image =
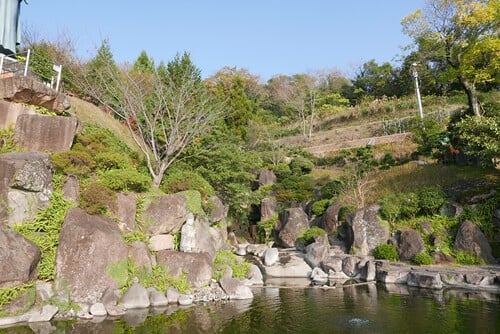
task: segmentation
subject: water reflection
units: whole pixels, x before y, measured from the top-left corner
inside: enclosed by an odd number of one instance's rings
[[[500,333],[500,294],[463,290],[431,290],[414,288],[403,285],[369,285],[333,288],[297,288],[294,281],[288,285],[282,284],[284,288],[268,287],[254,289],[254,300],[220,302],[186,307],[170,306],[165,308],[131,312],[120,319],[95,319],[91,321],[56,322],[6,329],[0,329],[0,333],[182,333],[360,333]]]

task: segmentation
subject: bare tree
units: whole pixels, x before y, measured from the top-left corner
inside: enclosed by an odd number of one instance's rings
[[[221,116],[223,111],[223,106],[213,98],[194,71],[195,66],[180,66],[176,67],[175,73],[170,73],[166,67],[155,69],[150,73],[135,72],[131,70],[123,70],[116,71],[116,67],[106,66],[93,73],[93,80],[85,84],[86,92],[124,121],[128,127],[131,135],[146,157],[148,170],[153,180],[153,187],[159,187],[165,172],[181,155],[189,145],[199,137],[207,133]],[[104,90],[108,94],[101,94]]]

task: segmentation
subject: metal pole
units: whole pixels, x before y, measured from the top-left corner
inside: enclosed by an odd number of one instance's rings
[[[0,54],[0,79],[3,71],[3,67],[4,57],[6,57],[2,54]]]
[[[31,50],[29,49],[28,48],[27,54],[25,66],[24,72],[24,76],[27,76],[28,70],[29,65],[30,57]]]
[[[421,98],[419,86],[419,82],[417,68],[417,63],[413,63],[412,66],[412,74],[414,78],[415,87],[418,104],[420,120],[421,119],[425,118],[424,117],[423,111]]]

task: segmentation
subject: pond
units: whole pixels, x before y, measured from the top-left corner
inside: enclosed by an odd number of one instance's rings
[[[0,333],[188,333],[371,333],[500,333],[500,294],[466,290],[445,290],[437,291],[420,289],[399,285],[368,284],[359,286],[328,288],[283,286],[254,288],[254,300],[215,302],[183,308],[178,306],[160,309],[135,311],[118,320],[58,322],[5,329],[0,329]]]

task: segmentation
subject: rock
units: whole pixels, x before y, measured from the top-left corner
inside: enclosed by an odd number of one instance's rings
[[[483,233],[476,224],[469,220],[465,220],[460,226],[456,236],[454,246],[455,250],[467,252],[475,254],[486,262],[491,264],[496,263],[496,261],[492,254],[491,247]]]
[[[63,189],[64,198],[68,200],[70,200],[76,203],[80,202],[79,201],[80,195],[80,188],[77,176],[73,175],[68,175],[65,180],[63,184]]]
[[[12,230],[0,228],[0,287],[13,286],[21,283],[25,283],[35,278],[37,274],[36,268],[41,256],[39,247],[32,242],[26,239],[20,234]]]
[[[105,307],[103,303],[95,303],[90,306],[90,310],[89,311],[91,315],[96,316],[106,316],[107,314],[106,308]]]
[[[60,235],[56,258],[56,282],[58,282],[57,291],[65,290],[70,293],[71,299],[75,302],[92,304],[99,301],[105,289],[117,289],[117,283],[109,274],[110,267],[121,261],[127,261],[128,250],[121,236],[120,230],[115,222],[105,216],[93,216],[78,208],[68,210]]]
[[[133,309],[127,310],[124,315],[123,313],[122,319],[129,325],[133,328],[139,327],[139,326],[145,322],[149,313],[149,309],[141,308],[143,309]]]
[[[343,260],[346,256],[328,256],[322,261],[321,266],[324,271],[328,273],[333,272],[342,272]]]
[[[418,224],[418,225],[421,231],[426,235],[430,235],[432,232],[432,226],[431,222],[427,221],[423,221],[419,223]]]
[[[307,215],[302,208],[290,208],[280,212],[279,219],[275,226],[276,236],[275,242],[278,247],[283,247],[285,248],[294,247],[296,240],[303,231],[309,228],[308,218]]]
[[[328,278],[329,278],[328,274],[326,273],[318,267],[314,267],[312,271],[310,277],[313,285],[324,285],[328,282]]]
[[[222,288],[229,297],[229,299],[234,300],[251,299],[253,298],[253,294],[250,288],[242,283],[239,279],[233,278],[221,278],[220,283]]]
[[[234,232],[232,230],[230,233],[229,231],[228,238],[229,243],[232,247],[236,247],[238,245],[238,241],[236,236]]]
[[[388,226],[379,220],[377,216],[381,207],[374,204],[362,209],[360,209],[346,216],[347,227],[346,245],[350,253],[354,253],[356,255],[370,255],[377,245],[386,243],[389,238],[389,231]]]
[[[275,199],[269,198],[264,198],[261,200],[260,211],[260,221],[266,221],[273,218],[276,213],[277,206],[277,202]]]
[[[268,248],[264,253],[264,257],[263,255],[264,261],[264,265],[266,266],[270,266],[274,265],[279,258],[279,252],[277,248]]]
[[[291,252],[287,253],[279,253],[279,259],[274,265],[270,266],[265,266],[263,269],[266,277],[279,277],[302,278],[309,278],[312,268],[304,261],[304,254],[297,252]]]
[[[228,208],[228,207],[224,205],[224,204],[220,198],[216,196],[212,196],[208,199],[212,204],[210,213],[210,217],[211,221],[215,223],[223,221],[227,218]]]
[[[360,274],[361,281],[362,280],[369,282],[367,281],[374,281],[376,278],[376,266],[374,261],[367,261],[363,267],[361,267]]]
[[[70,108],[70,102],[66,95],[56,91],[47,86],[39,80],[30,76],[12,76],[14,77],[4,78],[0,81],[0,99],[21,103],[41,106],[49,110],[59,114]]]
[[[342,271],[348,276],[353,278],[358,276],[360,272],[360,265],[359,267],[360,258],[353,256],[348,256],[343,259],[342,264]]]
[[[52,116],[36,114],[25,114],[19,116],[17,119],[14,132],[17,145],[31,151],[43,152],[47,151],[54,152],[61,152],[69,150],[73,143],[79,121],[74,117]]]
[[[172,233],[173,234],[180,230],[181,227],[187,218],[188,212],[185,196],[180,194],[171,194],[169,195],[164,195],[158,196],[146,207],[142,218],[149,223],[148,228],[148,232],[152,235]]]
[[[149,241],[149,246],[152,251],[169,250],[173,250],[174,248],[174,239],[172,235],[168,234],[158,234],[160,235],[155,235],[150,238]]]
[[[124,307],[127,310],[131,309],[146,308],[150,307],[149,295],[147,290],[143,286],[138,283],[134,283],[125,293],[122,297],[120,301],[120,305]]]
[[[36,110],[30,106],[22,104],[7,101],[0,99],[0,129],[7,129],[15,126],[16,121],[19,115],[26,114],[36,114]],[[3,144],[3,141],[4,140],[0,139],[0,148]]]
[[[277,178],[273,171],[271,170],[265,169],[266,170],[262,170],[259,174],[258,179],[259,188],[260,187],[268,185],[273,184],[276,182]]]
[[[49,204],[49,199],[53,191],[51,165],[49,155],[45,153],[31,152],[14,152],[10,153],[0,154],[0,226],[7,222],[11,226],[33,218],[36,214],[39,208],[44,207]]]
[[[148,288],[149,297],[150,303],[151,306],[156,307],[166,306],[170,303],[169,302],[166,296],[155,288]]]
[[[422,288],[438,289],[442,289],[443,285],[439,273],[423,272],[414,272],[412,271],[408,273],[407,280],[408,286],[414,286]]]
[[[108,305],[104,306],[106,307],[107,314],[112,317],[118,317],[123,316],[126,312],[124,308],[120,306],[116,305]]]
[[[463,211],[463,207],[457,203],[453,202],[448,202],[450,203],[445,203],[440,209],[440,214],[444,216],[452,218],[456,218],[462,215]]]
[[[257,265],[253,264],[250,264],[250,267],[247,273],[247,278],[250,282],[251,285],[263,285],[263,277],[262,273]]]
[[[249,244],[246,248],[247,253],[253,255],[257,257],[263,257],[269,246],[265,244]]]
[[[183,252],[201,252],[208,253],[214,260],[217,250],[222,249],[226,249],[228,248],[223,236],[217,228],[211,226],[205,221],[198,219],[194,219],[194,216],[190,213],[185,224],[182,227],[181,231],[180,250]]]
[[[116,197],[116,203],[111,210],[114,215],[118,218],[119,222],[120,229],[124,232],[130,232],[136,230],[136,225],[135,220],[137,208],[136,201],[136,195],[132,193],[119,192]]]
[[[180,295],[179,291],[176,288],[172,287],[168,287],[166,292],[166,296],[168,303],[172,304],[173,303],[178,303],[178,302]]]
[[[411,271],[409,267],[404,265],[402,266],[394,266],[386,263],[382,261],[376,261],[376,277],[377,281],[384,283],[395,283],[406,284],[407,282],[409,272]]]
[[[454,258],[452,256],[445,254],[441,252],[432,252],[431,255],[435,264],[437,265],[442,264],[449,264],[454,262]]]
[[[440,275],[442,282],[448,285],[460,285],[464,283],[465,283],[465,278],[464,273],[449,271],[451,272],[444,272],[440,274]]]
[[[178,304],[182,306],[187,306],[192,304],[194,300],[194,297],[191,295],[181,294],[178,299]]]
[[[29,319],[28,322],[44,322],[49,321],[56,315],[58,311],[58,307],[51,305],[44,305],[40,311],[32,314]]]
[[[328,254],[329,250],[329,244],[328,246],[323,243],[325,242],[313,242],[313,243],[306,246],[306,251],[305,260],[309,265],[311,268],[318,267],[323,260]]]
[[[49,282],[37,280],[35,285],[36,295],[36,300],[43,302],[47,301],[54,296],[53,286],[52,282]]]
[[[234,253],[239,256],[243,256],[247,255],[247,250],[248,244],[244,243],[246,244],[239,244],[235,246]]]
[[[207,253],[191,253],[171,251],[166,250],[157,252],[157,263],[165,267],[168,271],[169,275],[176,277],[180,277],[185,274],[188,282],[192,287],[197,288],[204,286],[210,282],[212,275],[212,261],[211,256]]]
[[[340,224],[338,220],[338,216],[341,206],[341,201],[337,200],[331,204],[327,209],[325,213],[322,217],[321,224],[320,228],[321,227],[328,233],[326,234],[331,234],[337,231],[337,229]]]
[[[40,334],[51,334],[56,332],[57,330],[58,329],[49,322],[37,322],[35,323],[30,323],[29,326],[33,333]]]
[[[134,241],[129,245],[128,250],[128,256],[133,262],[137,268],[144,268],[146,271],[151,272],[153,263],[153,260],[147,245],[143,242],[139,241]]]
[[[425,252],[425,244],[422,238],[418,232],[412,229],[408,229],[403,231],[400,233],[399,242],[397,247],[400,259],[403,261],[411,261],[416,255],[420,253]]]

